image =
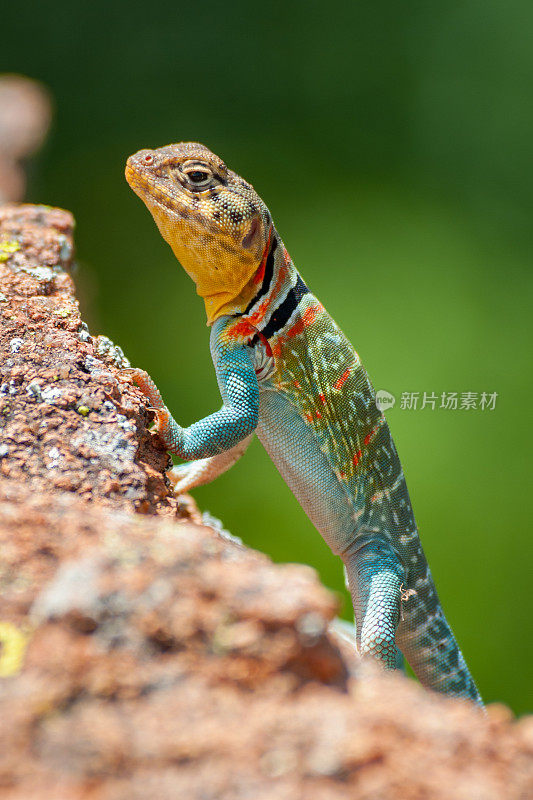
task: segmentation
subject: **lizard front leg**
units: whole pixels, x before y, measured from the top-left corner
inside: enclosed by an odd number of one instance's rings
[[[211,459],[229,451],[253,433],[257,425],[259,409],[259,393],[256,375],[248,348],[241,344],[227,343],[217,336],[212,344],[213,356],[218,380],[224,404],[220,410],[185,428],[177,423],[165,405],[159,391],[150,377],[143,370],[129,370],[128,372],[150,401],[156,414],[156,429],[168,451],[187,461],[199,459]],[[236,458],[231,459],[219,473],[230,467]],[[222,458],[219,467],[225,462]]]

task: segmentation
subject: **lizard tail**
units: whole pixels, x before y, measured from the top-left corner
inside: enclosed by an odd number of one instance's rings
[[[414,588],[402,592],[401,614],[396,634],[397,645],[403,653],[421,683],[432,690],[471,700],[483,706],[481,697],[441,606],[429,568],[426,561],[425,574],[414,582]]]

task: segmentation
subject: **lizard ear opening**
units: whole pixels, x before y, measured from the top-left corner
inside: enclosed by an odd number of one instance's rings
[[[242,240],[242,246],[246,249],[251,249],[257,236],[260,231],[260,227],[258,218],[254,217],[249,230]]]

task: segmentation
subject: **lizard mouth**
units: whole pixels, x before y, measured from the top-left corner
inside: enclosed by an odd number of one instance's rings
[[[179,205],[174,198],[171,197],[169,193],[163,190],[156,180],[152,179],[150,173],[139,169],[137,165],[131,163],[131,158],[126,162],[125,173],[125,178],[132,189],[148,207],[155,206],[162,209],[170,215],[174,216],[187,217],[186,213],[180,213]]]
[[[202,233],[208,232],[214,234],[219,233],[218,225],[214,222],[205,218],[202,213],[186,205],[174,194],[160,184],[156,177],[141,167],[130,157],[126,163],[125,172],[126,179],[131,188],[144,203],[150,211],[161,230],[160,222],[166,220],[163,227],[166,228],[170,219],[173,223],[186,221],[189,227],[188,231],[190,235],[195,231]],[[166,234],[162,232],[163,237],[171,244]]]
[[[129,158],[125,168],[125,177],[128,183],[135,193],[139,195],[143,201],[154,195],[160,196],[162,193],[154,180],[150,180],[150,174],[140,170],[137,166],[132,164]]]
[[[137,173],[131,164],[128,158],[125,169],[125,176],[128,183],[133,189],[136,183]]]

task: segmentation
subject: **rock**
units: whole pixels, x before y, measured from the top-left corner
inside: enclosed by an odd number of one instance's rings
[[[119,502],[121,506],[180,515],[182,505],[173,498],[165,473],[171,461],[147,427],[152,415],[143,396],[119,370],[130,363],[107,337],[90,337],[85,323],[81,320],[70,272],[73,255],[72,233],[73,219],[67,212],[42,206],[10,206],[0,208],[0,288],[5,299],[0,305],[0,423],[3,445],[9,448],[9,458],[2,458],[1,469],[4,476],[30,485],[35,492],[49,491],[53,488],[75,491],[99,502]]]

